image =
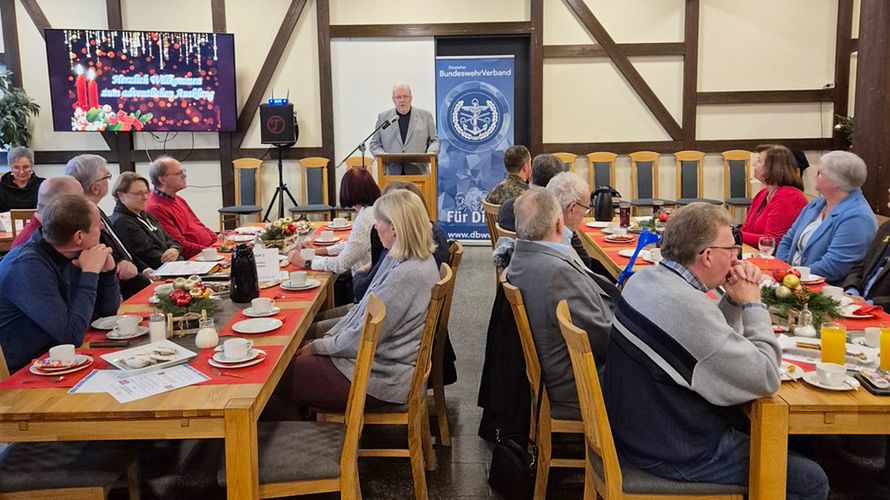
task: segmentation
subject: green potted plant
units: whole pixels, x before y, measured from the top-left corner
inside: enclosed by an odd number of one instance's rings
[[[31,139],[30,123],[31,115],[35,116],[39,113],[40,107],[23,89],[12,87],[10,79],[11,72],[6,71],[0,74],[0,149],[7,150],[12,147],[19,146],[29,146]]]

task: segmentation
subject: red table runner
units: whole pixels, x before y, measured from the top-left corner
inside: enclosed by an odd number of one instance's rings
[[[47,376],[35,375],[29,371],[30,366],[34,364],[34,360],[1,383],[0,389],[58,388],[71,388],[95,369],[109,369],[109,364],[99,356],[109,353],[114,352],[118,349],[77,349],[76,353],[89,355],[94,358],[93,365],[75,372],[63,375],[64,379],[58,382],[54,382],[59,376]],[[45,359],[49,354],[45,354],[38,359]]]
[[[266,352],[266,359],[258,364],[249,367],[239,368],[219,369],[209,365],[208,361],[214,353],[214,349],[207,349],[200,351],[198,356],[189,364],[206,375],[211,379],[199,385],[216,385],[264,383],[276,365],[284,350],[284,346],[259,346],[258,348]],[[232,375],[216,374],[215,370]]]

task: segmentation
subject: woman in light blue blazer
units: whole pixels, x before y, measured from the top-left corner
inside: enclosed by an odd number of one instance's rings
[[[791,264],[810,267],[812,273],[826,278],[827,282],[834,285],[840,284],[853,266],[863,258],[876,232],[877,226],[876,218],[859,188],[866,181],[867,169],[863,160],[855,154],[844,151],[833,151],[823,155],[816,176],[816,190],[822,195],[809,202],[780,242],[777,252],[777,257]]]

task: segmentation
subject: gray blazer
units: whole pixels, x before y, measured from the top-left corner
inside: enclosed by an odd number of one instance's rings
[[[440,142],[437,136],[435,120],[430,112],[412,105],[410,120],[405,142],[402,141],[398,122],[392,124],[385,129],[379,130],[374,134],[370,142],[371,153],[375,156],[381,153],[429,153],[438,154],[440,147]],[[378,114],[376,126],[380,126],[383,122],[390,120],[397,115],[395,108],[391,108]],[[413,171],[409,172],[406,165],[406,174],[421,173]],[[402,173],[388,171],[387,174]]]
[[[556,307],[560,300],[567,300],[574,324],[587,332],[594,356],[598,363],[603,366],[610,333],[613,308],[618,299],[618,290],[604,278],[589,272],[556,250],[540,243],[526,240],[517,240],[507,272],[508,281],[521,290],[548,394],[556,412],[557,406],[564,405],[577,409],[579,404],[570,358],[556,318]]]

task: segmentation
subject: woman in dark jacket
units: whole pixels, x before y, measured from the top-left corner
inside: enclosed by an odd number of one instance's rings
[[[28,148],[19,146],[11,149],[7,155],[7,159],[10,171],[0,177],[0,213],[14,209],[36,209],[38,189],[40,185],[45,179],[37,176],[33,171],[34,155]]]
[[[112,193],[117,202],[111,218],[115,233],[133,257],[134,263],[140,272],[156,269],[166,262],[181,260],[181,246],[165,232],[158,221],[144,209],[150,192],[148,181],[134,172],[124,172],[119,176]]]

